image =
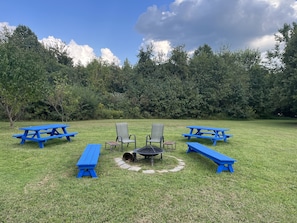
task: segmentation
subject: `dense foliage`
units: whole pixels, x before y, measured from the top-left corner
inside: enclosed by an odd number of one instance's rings
[[[86,66],[73,66],[72,60],[65,51],[57,49],[47,49],[39,43],[35,34],[27,26],[18,26],[12,34],[5,30],[1,35],[0,48],[0,104],[2,109],[0,113],[2,119],[8,118],[12,124],[18,119],[26,119],[59,120],[63,121],[108,118],[230,118],[242,119],[271,117],[276,114],[290,116],[297,114],[297,91],[295,87],[297,83],[297,27],[295,23],[291,25],[285,24],[276,37],[276,49],[268,53],[268,59],[264,65],[259,51],[249,49],[233,52],[225,48],[215,53],[209,45],[200,46],[190,57],[183,46],[178,46],[173,49],[167,61],[154,59],[152,46],[141,49],[138,54],[138,62],[132,66],[127,59],[121,67],[95,60]]]

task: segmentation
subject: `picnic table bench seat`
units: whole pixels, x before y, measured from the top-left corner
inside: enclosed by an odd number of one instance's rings
[[[214,138],[213,135],[215,134],[210,134],[212,135],[199,135],[199,138],[213,139]],[[197,135],[195,134],[183,134],[184,137],[196,137],[197,139]],[[209,134],[211,133],[206,133]]]
[[[214,137],[212,137],[216,134],[209,132],[205,132],[205,133],[197,135],[198,134],[188,134],[190,133],[181,134],[185,137],[197,137],[201,138],[214,139]],[[226,138],[229,138],[233,136],[232,134],[225,134]],[[208,135],[205,135],[206,134]]]
[[[66,133],[55,135],[51,135],[47,137],[39,138],[37,138],[37,141],[42,141],[44,142],[51,139],[57,138],[61,138],[66,137],[69,142],[70,138],[68,137],[73,137],[77,134],[79,133],[77,132],[72,132],[70,133]]]
[[[98,178],[96,173],[95,170],[96,165],[97,165],[100,154],[101,144],[88,144],[82,154],[76,165],[78,165],[77,166],[79,170],[77,177],[78,178],[80,178],[84,176],[90,176],[93,178]]]
[[[234,172],[233,167],[234,162],[236,162],[236,160],[218,152],[207,147],[201,144],[194,142],[188,142],[187,144],[188,146],[187,153],[194,152],[198,153],[210,159],[215,162],[218,166],[216,173],[220,173],[223,171],[228,171],[232,173]]]
[[[13,134],[13,137],[18,138],[23,138],[21,137],[25,134]],[[49,130],[47,131],[40,132],[40,134],[49,134],[53,131]],[[32,136],[36,134],[37,133],[30,132],[26,135],[28,136]]]

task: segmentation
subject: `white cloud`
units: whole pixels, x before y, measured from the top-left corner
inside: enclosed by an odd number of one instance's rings
[[[40,41],[44,46],[48,48],[51,47],[55,48],[62,52],[67,51],[69,58],[70,56],[73,60],[73,64],[76,65],[80,65],[78,64],[85,66],[96,58],[96,56],[92,48],[87,45],[79,45],[73,40],[71,40],[69,44],[67,44],[60,39],[52,36],[48,36],[50,37],[44,38]]]
[[[109,64],[114,64],[118,66],[119,66],[121,62],[118,57],[117,57],[112,53],[110,49],[106,48],[102,48],[101,51],[101,60]]]
[[[69,56],[73,58],[74,65],[80,64],[84,66],[85,66],[96,58],[93,48],[87,45],[79,45],[73,40],[71,40],[69,44],[66,46],[68,46],[68,50]]]
[[[262,52],[273,48],[275,45],[275,36],[273,35],[265,35],[251,40],[249,44],[248,44],[250,48],[255,49],[257,49]]]
[[[186,0],[176,0],[171,4],[175,5],[179,5]]]
[[[61,50],[65,50],[67,49],[67,45],[60,39],[56,38],[52,36],[47,37],[49,38],[44,38],[40,40],[39,40],[42,44],[48,48],[51,47],[56,48]]]
[[[142,45],[141,43],[141,48],[145,48],[145,46],[147,46],[152,45],[153,49],[153,59],[154,59],[159,62],[165,62],[169,57],[169,55],[172,50],[171,44],[169,41],[165,40],[161,41],[156,41],[151,39],[149,40],[145,40],[144,38]]]
[[[13,29],[14,31],[16,27],[14,26],[10,26],[8,22],[0,22],[0,30],[1,32],[4,28],[5,26],[8,30],[9,31],[13,32]]]
[[[156,42],[163,41],[169,42],[173,47],[183,45],[185,45],[186,50],[190,51],[204,44],[208,44],[215,50],[219,50],[223,45],[227,45],[231,50],[243,49],[249,47],[255,47],[261,49],[266,49],[274,46],[274,39],[271,37],[286,23],[291,23],[296,20],[297,8],[295,0],[251,0],[247,1],[243,0],[214,1],[204,0],[176,0],[165,10],[159,8],[155,5],[150,7],[139,17],[135,27],[137,31],[143,35],[144,39],[148,39]]]
[[[73,40],[70,41],[69,44],[64,43],[61,39],[56,38],[52,36],[47,37],[49,38],[43,38],[43,39],[39,41],[41,42],[47,47],[53,47],[58,49],[62,52],[63,51],[67,51],[68,54],[73,60],[74,65],[81,65],[85,66],[91,62],[95,59],[99,59],[98,58],[95,54],[93,48],[87,45],[80,45],[78,44]],[[109,64],[115,64],[119,66],[120,64],[120,60],[114,55],[113,54],[110,49],[106,48],[102,48],[104,49],[101,49],[101,59],[105,62]]]
[[[6,28],[9,33],[13,33],[13,31],[14,31],[16,27],[15,26],[11,26],[6,22],[0,22],[0,38],[4,38],[4,29]]]

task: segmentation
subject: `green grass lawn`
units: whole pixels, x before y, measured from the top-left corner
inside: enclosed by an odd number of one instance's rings
[[[11,136],[16,133],[23,133],[17,129],[23,126],[45,124],[41,122],[18,122],[13,130],[9,128],[9,123],[0,122],[0,187],[1,191],[0,202],[0,222],[138,222],[142,223],[159,222],[296,222],[297,207],[297,148],[295,139],[297,135],[297,120],[217,121],[219,120],[155,120],[142,119],[138,120],[106,120],[70,122],[68,132],[80,132],[68,143],[65,138],[48,141],[43,149],[39,148],[37,143],[31,142],[20,145],[20,140]],[[114,159],[122,156],[124,152],[104,150],[104,142],[116,139],[115,122],[128,122],[130,134],[136,134],[138,147],[145,145],[145,136],[151,132],[151,123],[163,123],[165,140],[176,141],[176,151],[163,153],[163,161],[156,159],[153,168],[149,163],[140,163],[145,169],[157,168],[175,165],[170,155],[185,161],[185,168],[177,172],[147,174],[119,168]],[[216,174],[217,165],[196,153],[187,153],[186,139],[180,134],[188,132],[187,125],[199,125],[229,128],[233,137],[226,143],[218,141],[216,147],[208,140],[192,139],[237,160],[234,166],[234,173],[224,172]],[[84,149],[90,143],[102,144],[101,153],[96,170],[99,179],[86,178],[76,179],[77,171],[76,163]],[[125,151],[131,151],[134,145],[130,145]]]

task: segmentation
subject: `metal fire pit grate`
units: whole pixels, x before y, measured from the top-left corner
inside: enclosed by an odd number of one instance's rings
[[[151,166],[152,164],[152,167],[154,162],[153,157],[160,154],[161,156],[161,160],[162,158],[162,154],[164,151],[160,148],[156,146],[150,145],[146,145],[148,146],[145,146],[141,148],[136,149],[133,151],[134,159],[134,160],[138,160],[136,158],[136,154],[138,154],[144,156],[146,158],[150,158],[151,160]]]

